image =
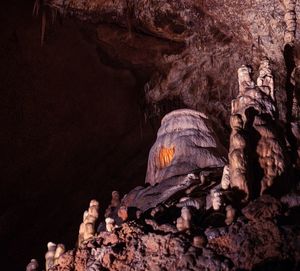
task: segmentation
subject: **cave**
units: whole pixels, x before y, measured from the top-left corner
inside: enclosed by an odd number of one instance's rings
[[[0,220],[1,270],[51,271],[154,270],[298,270],[300,264],[299,229],[300,189],[300,132],[299,79],[300,61],[299,25],[300,3],[293,0],[230,1],[158,0],[12,0],[4,2],[0,11],[0,80],[2,160],[0,190]]]

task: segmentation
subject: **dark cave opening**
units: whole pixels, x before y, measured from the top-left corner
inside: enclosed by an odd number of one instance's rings
[[[63,25],[51,32],[43,47],[40,46],[40,20],[32,18],[32,4],[25,2],[11,1],[0,12],[2,37],[0,51],[1,60],[0,87],[3,94],[1,110],[4,158],[0,193],[0,243],[6,245],[1,266],[7,266],[11,270],[22,270],[31,258],[38,258],[42,264],[48,241],[64,243],[68,248],[74,247],[83,212],[92,198],[99,200],[102,215],[111,198],[111,190],[119,190],[121,195],[137,185],[143,184],[146,171],[148,152],[155,138],[157,121],[145,122],[142,103],[144,81],[149,79],[150,71],[146,69],[136,73],[125,67],[114,67],[102,60],[95,45],[89,41],[88,28],[75,21],[65,18]]]

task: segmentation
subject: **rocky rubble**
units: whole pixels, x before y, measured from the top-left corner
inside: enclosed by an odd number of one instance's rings
[[[209,211],[205,213],[194,208],[190,209],[193,214],[190,228],[174,228],[174,220],[179,213],[170,207],[163,210],[153,218],[149,219],[150,215],[145,213],[137,220],[125,222],[111,231],[101,231],[94,237],[84,242],[77,248],[67,252],[60,257],[57,264],[53,266],[48,270],[166,270],[234,270],[238,269],[249,270],[256,268],[260,270],[270,270],[266,268],[274,268],[271,270],[280,270],[287,268],[286,270],[296,270],[299,265],[299,228],[284,222],[288,216],[284,214],[284,205],[271,196],[265,195],[245,206],[231,225],[227,226],[224,222],[224,212],[217,212]]]

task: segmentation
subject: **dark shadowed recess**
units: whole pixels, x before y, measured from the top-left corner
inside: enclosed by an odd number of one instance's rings
[[[148,152],[155,138],[158,120],[151,124],[144,122],[143,101],[143,85],[150,75],[146,73],[138,74],[127,68],[108,65],[107,60],[102,62],[97,46],[89,41],[88,28],[78,22],[65,18],[62,25],[55,24],[49,32],[44,47],[40,47],[40,19],[31,17],[33,1],[23,1],[15,0],[0,4],[0,36],[1,144],[0,220],[1,268],[7,267],[7,270],[24,270],[31,258],[43,259],[48,241],[65,243],[68,249],[73,247],[82,218],[83,211],[87,208],[90,199],[95,198],[100,201],[102,214],[110,199],[112,190],[118,190],[123,194],[132,188],[144,182]]]

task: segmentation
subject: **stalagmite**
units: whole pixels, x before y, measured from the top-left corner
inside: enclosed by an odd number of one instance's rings
[[[115,212],[120,205],[120,195],[118,191],[113,191],[112,193],[112,197],[111,202],[107,209],[106,208],[105,215],[103,216],[108,217],[113,216]]]
[[[263,119],[256,115],[254,122],[254,127],[259,133],[261,137],[258,142],[256,151],[257,151],[260,166],[264,170],[264,174],[263,178],[261,182],[261,188],[260,193],[263,194],[265,190],[273,185],[275,178],[283,173],[285,169],[285,164],[283,150],[278,141],[276,136],[273,132],[267,125],[267,124]]]
[[[54,264],[57,264],[58,262],[59,257],[65,252],[65,246],[62,244],[58,244],[56,248],[55,254],[54,257]]]
[[[230,170],[229,165],[225,165],[223,169],[223,172],[221,182],[221,188],[225,190],[227,190],[230,186]]]
[[[243,65],[242,67],[238,69],[238,75],[239,91],[239,95],[241,95],[245,93],[248,89],[253,88],[254,88],[255,85],[250,75],[252,70],[251,69],[250,67]]]
[[[190,229],[191,227],[191,220],[192,218],[191,213],[188,207],[183,207],[181,210],[181,215],[178,219],[177,217],[176,226],[176,227],[178,230],[179,231],[185,231]]]
[[[88,216],[93,216],[91,217],[95,218],[95,220],[98,218],[99,214],[99,202],[95,200],[91,200],[88,211]]]
[[[222,204],[222,200],[221,198],[222,194],[220,190],[216,188],[211,190],[211,204],[213,209],[215,210],[219,210]]]
[[[78,243],[78,247],[85,240],[89,239],[90,237],[94,236],[95,232],[96,232],[95,228],[95,224],[99,216],[99,203],[98,201],[94,199],[90,201],[89,208],[88,210],[84,212],[83,217],[83,221],[80,226],[79,230]]]
[[[243,65],[238,71],[239,86],[240,88],[238,97],[232,101],[232,113],[230,123],[232,130],[230,138],[229,158],[230,176],[230,183],[231,187],[236,187],[246,194],[246,200],[253,196],[258,196],[258,193],[263,194],[266,190],[274,185],[274,180],[282,175],[286,168],[285,147],[283,143],[284,139],[279,136],[277,125],[276,120],[276,109],[274,87],[274,82],[269,60],[265,57],[261,62],[259,68],[259,75],[257,79],[257,85],[255,86],[250,75],[250,69]],[[253,170],[253,166],[258,164],[259,168]],[[251,154],[255,148],[256,155]],[[250,168],[252,168],[252,175],[250,176]]]
[[[95,225],[92,223],[85,223],[84,226],[83,240],[87,240],[93,237],[94,236],[96,231],[95,230]]]
[[[243,121],[239,115],[232,115],[230,119],[230,123],[232,130],[230,137],[229,161],[230,181],[231,187],[236,187],[245,193],[247,198],[249,194],[249,188],[247,182],[247,171],[246,140],[245,135],[243,131]]]
[[[115,224],[115,220],[109,217],[108,216],[105,220],[106,226],[106,230],[109,232],[113,232],[116,226]]]
[[[52,242],[48,242],[47,246],[48,250],[46,254],[45,255],[45,269],[46,271],[54,265],[55,255],[56,250],[57,246],[56,244]]]
[[[35,259],[31,259],[30,263],[27,265],[26,270],[27,271],[37,271],[39,266],[37,260]]]
[[[265,94],[269,96],[275,101],[274,84],[273,76],[271,70],[270,64],[268,59],[265,59],[261,61],[259,69],[259,76],[257,79],[257,85]]]

